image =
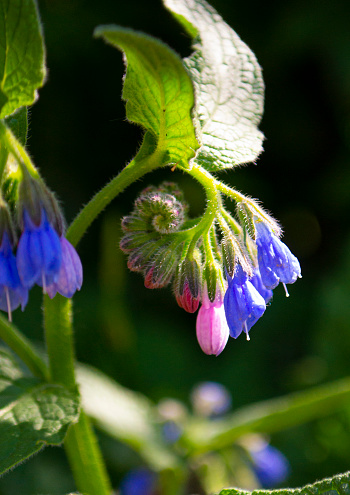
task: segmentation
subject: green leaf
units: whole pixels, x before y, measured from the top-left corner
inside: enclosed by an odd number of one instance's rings
[[[27,139],[28,123],[28,116],[27,107],[22,107],[5,119],[6,124],[11,130],[15,136],[24,147]]]
[[[45,59],[43,39],[36,3],[32,0],[0,0],[0,118],[10,115],[17,109],[23,106],[33,104],[37,97],[37,89],[43,85],[45,74]]]
[[[350,397],[350,377],[332,383],[312,388],[304,392],[300,392],[250,405],[239,409],[226,418],[215,422],[202,422],[190,425],[186,437],[189,447],[196,453],[201,453],[220,448],[230,445],[242,436],[251,433],[272,433],[284,430],[319,417],[323,417],[349,405]]]
[[[40,450],[46,445],[57,445],[62,443],[69,425],[78,420],[79,414],[79,401],[77,393],[72,392],[59,385],[47,384],[31,376],[25,375],[12,355],[0,348],[0,475]]]
[[[123,90],[123,98],[126,102],[126,113],[129,120],[140,125],[147,131],[145,136],[144,143],[137,158],[139,159],[153,152],[157,152],[160,158],[158,166],[180,164],[185,167],[189,167],[189,162],[194,156],[198,146],[191,117],[191,110],[194,104],[193,93],[193,85],[180,57],[164,43],[148,35],[116,26],[101,26],[95,29],[94,35],[103,39],[126,54],[127,67]]]
[[[331,478],[327,478],[312,484],[308,484],[301,488],[289,489],[261,490],[247,491],[234,488],[225,489],[220,492],[219,495],[323,495],[321,494],[330,495],[350,495],[350,472],[336,475]]]
[[[145,397],[121,386],[116,382],[99,371],[84,365],[79,365],[77,372],[77,378],[80,388],[84,410],[95,422],[98,427],[112,437],[128,445],[141,455],[153,469],[160,470],[177,467],[178,461],[174,454],[170,452],[162,442],[156,426],[156,411],[151,402]]]
[[[165,5],[174,15],[194,40],[195,53],[184,61],[190,72],[195,87],[196,103],[195,113],[198,120],[198,126],[202,145],[196,159],[201,165],[209,170],[217,170],[255,161],[262,150],[263,135],[257,128],[263,112],[264,86],[260,67],[254,54],[248,47],[205,0],[163,0]]]

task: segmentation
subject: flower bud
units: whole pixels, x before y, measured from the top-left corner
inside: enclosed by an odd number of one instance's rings
[[[150,261],[150,267],[145,273],[145,286],[151,289],[162,288],[169,284],[174,273],[180,256],[182,247],[181,245],[176,248],[172,245],[171,245],[158,251]]]
[[[159,239],[159,236],[153,233],[149,233],[144,231],[136,232],[129,233],[122,237],[119,244],[120,248],[123,252],[127,254],[141,247],[150,241]]]
[[[200,283],[201,275],[199,263],[195,258],[189,259],[186,258],[179,266],[176,273],[174,283],[174,292],[178,305],[186,311],[192,313],[198,309],[200,298]]]
[[[232,277],[235,271],[237,261],[249,277],[253,275],[253,270],[250,262],[246,253],[245,248],[242,242],[232,233],[226,234],[221,242],[222,256],[225,273]]]
[[[197,315],[196,329],[197,339],[200,346],[204,353],[217,356],[221,353],[226,345],[230,332],[227,324],[223,302],[219,301],[210,302],[209,299],[205,299]]]
[[[131,271],[143,273],[149,265],[150,261],[159,247],[159,240],[150,240],[137,249],[133,250],[129,255],[127,265]]]

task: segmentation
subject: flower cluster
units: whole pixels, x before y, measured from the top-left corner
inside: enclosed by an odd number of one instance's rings
[[[0,309],[6,311],[11,321],[11,312],[21,305],[22,311],[28,302],[28,291],[35,285],[40,285],[51,299],[58,293],[68,298],[72,297],[76,290],[80,290],[82,283],[82,267],[80,259],[75,249],[64,236],[64,221],[56,200],[40,177],[34,178],[24,170],[22,180],[19,185],[15,203],[16,215],[11,213],[9,206],[0,196]],[[20,232],[18,243],[16,241],[16,229]]]
[[[237,204],[237,218],[232,217],[223,207],[209,225],[202,219],[195,224],[186,218],[187,208],[176,185],[166,182],[158,188],[151,187],[144,190],[136,201],[134,211],[121,222],[125,234],[120,243],[121,249],[129,255],[128,266],[132,270],[144,273],[146,288],[162,288],[173,280],[173,289],[178,305],[188,312],[193,313],[199,308],[196,327],[197,339],[201,348],[206,354],[219,355],[226,345],[229,336],[236,338],[243,332],[249,341],[249,331],[265,312],[267,304],[272,300],[272,291],[281,281],[288,296],[286,284],[294,283],[301,274],[300,263],[280,239],[280,229],[277,223],[255,203],[245,198]]]

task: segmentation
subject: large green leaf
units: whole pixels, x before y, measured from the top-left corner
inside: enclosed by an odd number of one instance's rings
[[[46,445],[58,445],[62,443],[69,425],[78,420],[79,414],[79,400],[77,394],[67,390],[59,385],[46,384],[35,378],[25,375],[12,355],[0,348],[0,475],[40,450]]]
[[[153,469],[158,470],[177,467],[178,460],[174,454],[169,451],[161,440],[156,424],[156,415],[154,406],[146,397],[124,388],[116,382],[99,371],[87,366],[79,365],[77,373],[84,410],[96,423],[98,427],[114,438],[130,446],[142,456]]]
[[[190,425],[186,434],[188,445],[196,453],[208,452],[213,449],[219,449],[232,444],[241,436],[251,433],[272,433],[284,430],[319,417],[325,416],[350,405],[350,378],[345,378],[332,383],[312,388],[306,391],[296,393],[250,405],[239,409],[226,418],[212,422],[207,421],[197,422]]]
[[[254,54],[248,47],[205,0],[163,0],[165,5],[174,15],[194,40],[195,53],[185,60],[195,87],[196,103],[195,113],[200,131],[201,146],[196,160],[207,169],[216,170],[254,161],[262,150],[263,135],[257,128],[263,112],[264,86],[260,67]]]
[[[24,106],[19,109],[13,113],[5,119],[6,125],[10,128],[12,132],[22,145],[25,146],[27,138],[28,126],[28,116],[27,107]]]
[[[37,89],[42,86],[45,76],[45,59],[43,39],[37,8],[34,0],[0,0],[0,118],[6,117],[20,107],[33,104],[37,96]]]
[[[350,495],[350,472],[337,475],[331,478],[324,479],[313,484],[309,484],[301,488],[289,489],[261,490],[247,491],[234,488],[230,488],[222,490],[219,495],[323,495]]]
[[[109,43],[124,52],[127,60],[127,67],[123,91],[123,98],[126,102],[126,113],[129,120],[140,125],[147,131],[141,151],[142,156],[152,153],[156,149],[160,158],[159,166],[180,164],[188,168],[190,159],[194,157],[195,151],[198,147],[191,117],[191,110],[194,104],[193,93],[193,85],[180,57],[166,45],[153,37],[132,30],[114,26],[100,26],[95,31],[95,37],[102,37]]]

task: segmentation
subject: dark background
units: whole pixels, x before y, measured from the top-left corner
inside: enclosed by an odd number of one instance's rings
[[[223,383],[231,391],[234,408],[329,381],[349,374],[350,328],[350,239],[348,223],[350,200],[349,143],[350,139],[350,3],[346,0],[290,0],[278,2],[212,0],[212,4],[255,53],[262,67],[266,86],[265,114],[260,127],[266,136],[265,150],[256,164],[223,173],[224,180],[243,192],[256,198],[281,222],[285,232],[284,240],[301,262],[303,278],[290,288],[290,298],[286,300],[282,287],[276,289],[273,304],[251,332],[251,341],[231,339],[220,358],[208,357],[201,352],[195,338],[195,317],[178,308],[170,289],[152,291],[144,288],[142,276],[127,271],[125,257],[118,249],[121,216],[131,211],[134,199],[143,187],[168,179],[181,183],[194,216],[202,214],[204,201],[200,187],[180,172],[156,171],[132,186],[115,201],[90,229],[79,246],[85,277],[83,289],[75,298],[76,343],[78,360],[93,364],[126,386],[146,394],[155,402],[168,395],[187,402],[190,390],[198,381],[211,380]],[[130,0],[126,2],[107,0],[40,0],[39,5],[46,38],[48,77],[39,99],[31,110],[28,149],[49,186],[58,194],[69,222],[89,199],[132,158],[142,139],[141,130],[127,122],[121,97],[123,64],[120,52],[91,37],[96,25],[113,23],[141,30],[162,39],[184,56],[191,53],[189,38],[158,1]],[[273,436],[272,443],[282,450],[292,463],[292,473],[287,484],[296,486],[349,469],[350,447],[350,412],[343,412]],[[0,481],[0,494],[63,494],[74,488],[61,449],[48,449]],[[39,288],[32,291],[30,303],[24,314],[15,313],[15,322],[33,339],[42,343],[41,294]],[[116,448],[101,436],[110,464]],[[122,466],[112,474],[116,480],[128,466]]]

